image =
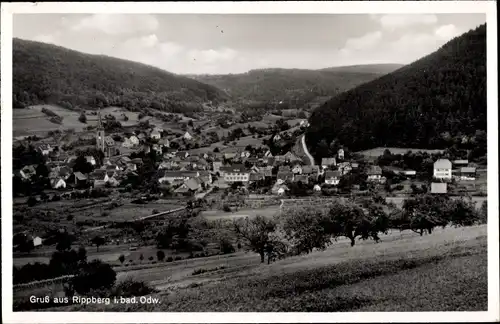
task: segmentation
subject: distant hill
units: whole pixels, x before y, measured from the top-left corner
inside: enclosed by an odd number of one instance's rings
[[[202,102],[223,100],[225,96],[222,91],[212,86],[150,66],[134,62],[100,55],[91,55],[49,44],[18,39],[13,39],[13,102],[15,109],[38,104],[57,104],[70,109],[76,107],[94,108],[100,105],[105,106],[118,106],[127,108],[131,110],[148,107],[166,111],[179,112],[189,110],[200,109]]]
[[[335,151],[335,145],[344,145],[353,151],[385,146],[436,149],[457,146],[475,151],[478,155],[485,154],[486,146],[486,24],[448,42],[437,51],[376,80],[366,83],[335,97],[315,110],[310,117],[310,125],[306,137],[309,150],[318,159]]]
[[[375,64],[363,72],[363,66],[358,66],[357,68],[343,67],[320,70],[292,69],[281,69],[277,68],[252,70],[246,73],[238,74],[216,75],[189,75],[189,77],[204,83],[210,84],[223,90],[234,99],[253,101],[262,101],[266,102],[277,101],[292,99],[301,99],[302,102],[309,102],[313,100],[317,97],[332,96],[374,79],[385,73],[379,71],[390,70],[388,66],[377,69]]]
[[[359,65],[345,66],[333,67],[322,69],[320,71],[341,72],[364,73],[387,74],[392,72],[404,66],[403,64],[397,64],[388,63],[384,64],[373,64]]]

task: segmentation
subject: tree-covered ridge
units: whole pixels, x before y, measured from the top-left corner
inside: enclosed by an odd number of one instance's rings
[[[22,108],[29,105],[38,104],[59,104],[68,108],[80,107],[91,108],[99,106],[120,106],[132,109],[149,107],[169,111],[182,111],[199,108],[202,102],[222,100],[225,96],[221,91],[212,86],[147,65],[120,59],[99,55],[91,55],[48,44],[18,39],[13,39],[13,102],[14,108]]]
[[[329,150],[337,145],[344,145],[354,151],[383,146],[425,148],[445,148],[455,145],[468,146],[472,149],[486,150],[486,143],[475,143],[476,133],[486,132],[486,25],[483,25],[450,41],[435,52],[395,71],[337,96],[314,111],[310,118],[310,126],[306,136],[311,153],[317,158],[330,154]]]
[[[301,100],[301,103],[305,103],[319,96],[332,96],[374,79],[382,74],[374,72],[360,72],[356,70],[352,71],[348,69],[338,71],[320,70],[292,69],[276,69],[266,69],[252,70],[246,73],[239,74],[217,75],[195,75],[189,76],[194,79],[217,87],[224,90],[235,99],[265,102],[286,100],[291,98]]]

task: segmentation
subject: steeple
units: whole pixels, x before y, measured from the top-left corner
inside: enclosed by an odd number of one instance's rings
[[[98,108],[98,122],[96,136],[96,146],[97,150],[105,152],[105,132],[102,123],[100,111],[100,108]]]
[[[97,127],[98,129],[102,129],[103,128],[102,123],[100,108],[99,106],[98,111],[98,123]]]

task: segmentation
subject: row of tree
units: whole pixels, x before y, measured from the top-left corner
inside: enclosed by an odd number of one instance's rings
[[[450,226],[469,226],[474,224],[487,222],[487,206],[486,202],[478,211],[473,202],[465,199],[454,199],[423,195],[405,200],[402,210],[395,209],[391,212],[375,198],[361,203],[350,200],[342,202],[338,201],[322,206],[297,207],[283,212],[274,218],[257,217],[241,219],[234,222],[234,229],[236,233],[246,244],[253,251],[259,254],[262,262],[267,258],[268,264],[277,258],[308,253],[316,249],[323,250],[339,238],[344,237],[349,238],[351,246],[355,245],[357,239],[372,239],[376,242],[380,242],[380,234],[387,234],[389,229],[412,230],[422,235],[427,232],[431,234],[434,228]]]

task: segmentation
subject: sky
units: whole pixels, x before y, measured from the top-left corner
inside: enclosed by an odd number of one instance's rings
[[[364,64],[391,63],[407,64],[434,51],[451,39],[486,22],[485,14],[325,14],[154,14],[14,14],[13,19],[13,37],[54,44],[90,54],[100,54],[149,64],[177,74],[217,74],[242,73],[253,69],[270,68],[292,68],[315,69],[337,66]]]

